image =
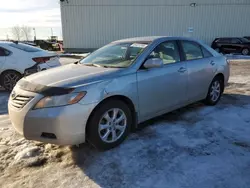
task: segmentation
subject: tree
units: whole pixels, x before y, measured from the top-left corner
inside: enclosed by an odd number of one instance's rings
[[[15,27],[12,27],[12,34],[14,39],[20,41],[23,36],[23,33],[21,27],[17,26],[13,26]]]
[[[32,29],[30,27],[26,26],[22,26],[21,30],[22,29],[23,36],[25,37],[26,41],[29,41],[30,37],[31,39],[31,35]]]

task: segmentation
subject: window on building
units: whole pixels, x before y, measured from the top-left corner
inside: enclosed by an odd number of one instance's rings
[[[183,52],[184,50],[184,55],[186,60],[192,60],[199,59],[203,58],[203,55],[202,50],[199,44],[195,43],[196,42],[186,41],[182,41],[181,44],[182,42]]]
[[[175,42],[177,41],[167,41],[169,42],[160,43],[162,44],[158,45],[150,55],[150,58],[161,58],[163,60],[163,64],[168,64],[175,63],[180,61],[180,57],[177,43]]]

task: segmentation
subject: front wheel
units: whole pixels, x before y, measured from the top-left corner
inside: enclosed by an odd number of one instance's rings
[[[127,136],[130,130],[132,123],[132,118],[131,111],[126,104],[119,100],[109,100],[105,102],[93,112],[93,115],[91,116],[87,126],[87,140],[98,149],[103,150],[107,150],[113,148],[117,146],[123,142]]]
[[[16,84],[21,78],[22,77],[21,74],[15,71],[6,71],[8,72],[4,72],[1,77],[1,84],[4,89],[8,91],[12,91],[12,90],[15,86]]]
[[[224,85],[223,81],[220,77],[216,76],[218,77],[215,77],[210,85],[207,96],[205,100],[205,103],[208,105],[212,105],[212,106],[217,104],[220,99],[223,92],[223,89]]]

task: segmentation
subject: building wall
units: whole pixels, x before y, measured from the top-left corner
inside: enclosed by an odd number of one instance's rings
[[[215,37],[220,37],[241,36],[250,35],[250,0],[217,0],[164,0],[75,0],[65,0],[61,5],[61,10],[63,31],[64,45],[66,49],[81,49],[98,48],[112,41],[124,38],[131,37],[156,35],[159,36],[188,36],[200,39],[210,44]],[[194,2],[198,6],[192,7],[189,5]]]

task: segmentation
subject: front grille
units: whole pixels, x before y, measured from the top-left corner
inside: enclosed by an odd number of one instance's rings
[[[11,103],[13,107],[14,106],[16,108],[21,109],[34,97],[28,96],[17,95],[15,98],[11,99]]]

